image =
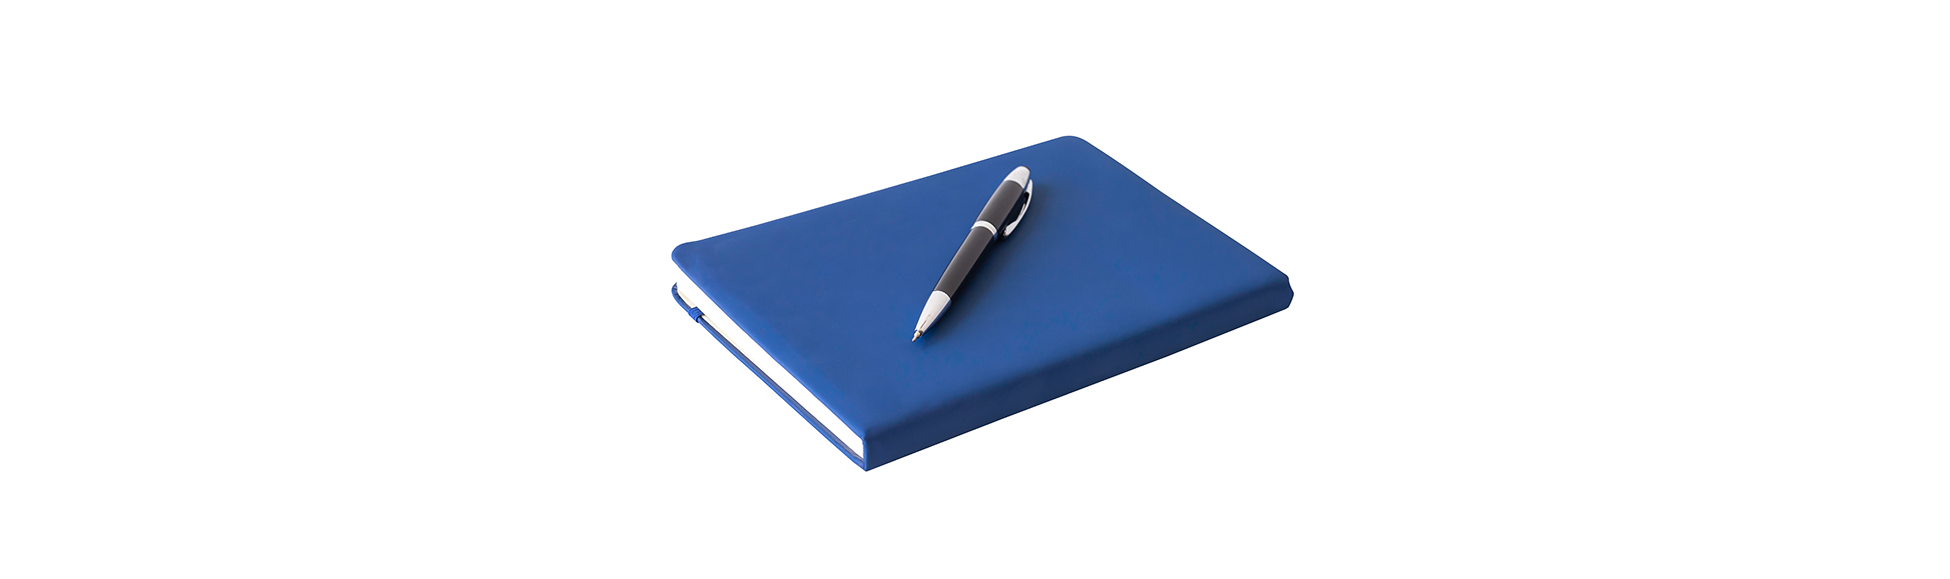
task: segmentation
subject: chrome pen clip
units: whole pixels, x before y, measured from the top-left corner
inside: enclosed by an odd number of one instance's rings
[[[1033,190],[1034,182],[1032,178],[1024,191],[1025,199],[1019,213],[1017,213],[1016,218],[1004,226],[1002,233],[1002,237],[1006,237],[1011,234],[1026,214],[1033,199]]]

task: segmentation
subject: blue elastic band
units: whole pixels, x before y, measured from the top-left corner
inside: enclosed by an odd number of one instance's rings
[[[704,314],[701,309],[692,306],[684,301],[682,297],[678,292],[678,286],[674,283],[671,288],[672,297],[679,303],[681,307],[685,308],[688,315],[692,318],[694,322],[702,323],[701,318]]]

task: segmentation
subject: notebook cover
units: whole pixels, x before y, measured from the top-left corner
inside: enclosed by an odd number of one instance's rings
[[[690,280],[866,443],[858,465],[870,469],[1155,360],[1286,308],[1293,295],[1287,276],[1082,139],[1063,137],[897,186],[675,248],[671,257]],[[938,322],[917,342],[910,342],[916,317],[939,276],[997,183],[1017,165],[1030,168],[1035,197],[1015,234],[990,249]]]

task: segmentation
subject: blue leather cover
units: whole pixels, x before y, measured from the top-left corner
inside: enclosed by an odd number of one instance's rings
[[[678,246],[671,257],[695,285],[865,441],[864,457],[851,457],[867,470],[1157,359],[1287,308],[1293,295],[1287,276],[1079,137],[1063,137],[920,179],[752,227]],[[1012,236],[990,249],[940,320],[917,342],[910,342],[916,319],[934,284],[998,182],[1016,166],[1029,167],[1036,189],[1031,207]]]

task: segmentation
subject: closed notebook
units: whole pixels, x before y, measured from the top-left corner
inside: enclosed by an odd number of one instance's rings
[[[1204,341],[1288,307],[1293,294],[1286,275],[1081,138],[1063,137],[844,201],[677,247],[671,256],[685,276],[672,290],[680,305],[818,431],[863,469],[871,469]],[[910,341],[920,309],[981,208],[1004,176],[1017,166],[1028,167],[1036,189],[1016,232],[990,249],[939,320],[919,341]],[[1213,367],[1212,380],[1247,380]]]

